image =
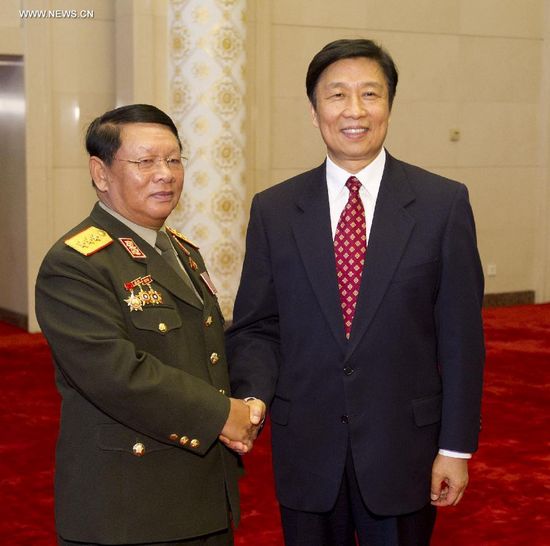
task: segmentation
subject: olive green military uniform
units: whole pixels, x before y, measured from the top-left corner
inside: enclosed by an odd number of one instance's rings
[[[186,284],[155,249],[124,224],[96,204],[90,216],[54,245],[41,265],[36,288],[36,309],[38,320],[52,350],[56,368],[56,382],[62,398],[61,423],[56,455],[56,521],[58,534],[66,540],[105,544],[126,544],[179,541],[227,529],[229,512],[235,522],[239,517],[237,477],[239,458],[217,440],[229,413],[229,383],[223,339],[223,318],[198,249],[177,232],[170,232],[171,240],[196,290]]]

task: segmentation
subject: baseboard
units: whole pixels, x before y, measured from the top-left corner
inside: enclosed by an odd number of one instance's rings
[[[28,316],[17,312],[5,309],[0,307],[0,321],[16,326],[25,330],[28,330]]]
[[[526,291],[508,292],[504,293],[484,294],[483,307],[498,307],[503,306],[524,305],[535,304],[535,292],[531,289]]]

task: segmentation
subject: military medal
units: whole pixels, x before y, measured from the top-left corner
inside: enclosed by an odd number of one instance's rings
[[[143,311],[143,303],[140,296],[139,295],[135,296],[133,289],[132,289],[130,293],[130,296],[124,300],[128,305],[130,309],[131,313],[133,311]]]
[[[131,281],[124,283],[125,289],[130,291],[130,296],[124,300],[130,308],[130,311],[143,311],[143,307],[147,305],[157,305],[163,303],[162,295],[151,287],[153,280],[150,274],[143,277],[139,277]],[[134,290],[135,288],[139,288],[139,292],[135,295]],[[144,290],[144,285],[148,290]]]

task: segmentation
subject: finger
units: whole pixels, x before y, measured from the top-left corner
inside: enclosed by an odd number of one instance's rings
[[[246,453],[251,449],[252,444],[250,441],[250,444],[237,441],[233,441],[226,437],[220,434],[219,438],[221,442],[229,448],[241,454]]]
[[[262,426],[258,425],[251,430],[249,438],[253,441],[256,440],[258,436]]]
[[[452,487],[448,496],[449,502],[454,506],[456,506],[461,500],[463,496],[466,489],[466,485],[458,487]]]
[[[456,506],[462,499],[464,495],[464,493],[465,489],[458,494],[456,499],[453,503],[453,506]]]
[[[258,400],[251,400],[246,403],[249,407],[250,413],[250,419],[251,423],[255,425],[259,425],[263,421],[265,414],[265,405],[262,401]]]
[[[431,491],[431,498],[432,502],[437,501],[440,497],[442,491],[440,490],[442,489],[441,484],[441,480],[435,479],[432,478]]]
[[[460,493],[460,490],[456,488],[452,487],[450,487],[447,494],[445,495],[448,505],[454,505],[455,501],[457,500]]]

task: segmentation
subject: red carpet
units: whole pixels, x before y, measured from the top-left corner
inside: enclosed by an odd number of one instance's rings
[[[471,465],[471,484],[462,503],[456,508],[439,511],[433,546],[539,546],[550,544],[550,505],[548,392],[550,380],[550,304],[545,305],[489,309],[485,311],[487,346],[486,386],[483,407],[483,427],[480,448]],[[57,426],[59,400],[53,384],[53,372],[46,345],[41,335],[31,335],[11,326],[0,324],[0,370],[3,386],[0,398],[0,455],[2,507],[0,522],[0,545],[54,546],[52,483],[53,477],[53,455]],[[249,474],[242,480],[243,521],[236,535],[236,545],[280,546],[282,542],[277,505],[274,498],[269,449],[269,429],[266,429],[251,454],[244,459]]]

